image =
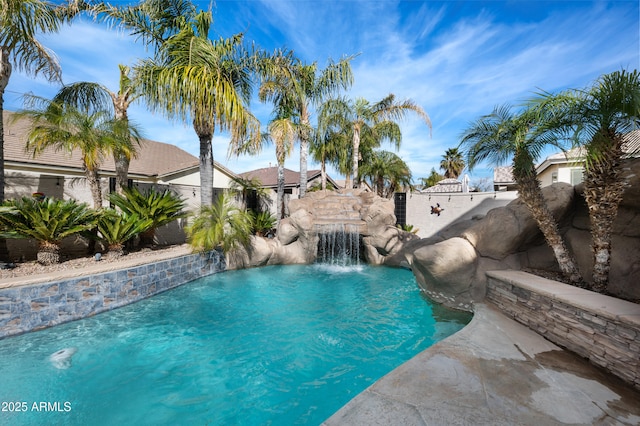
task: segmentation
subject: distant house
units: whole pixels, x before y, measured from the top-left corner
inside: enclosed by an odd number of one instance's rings
[[[451,178],[447,178],[438,182],[434,185],[423,190],[420,192],[429,193],[463,193],[463,183],[455,179]]]
[[[584,163],[584,157],[585,153],[584,148],[578,147],[565,152],[561,152],[550,155],[542,162],[536,166],[537,175],[542,187],[548,186],[555,183],[560,182],[568,183],[572,185],[577,185],[583,181]],[[494,168],[494,190],[498,191],[511,190],[516,190],[516,184],[512,174],[512,166]],[[625,135],[625,141],[622,148],[627,157],[638,157],[640,154],[640,130],[635,130]]]
[[[39,192],[49,196],[68,199],[72,198],[92,205],[92,198],[84,174],[80,151],[68,153],[49,148],[35,158],[24,150],[30,125],[25,119],[12,123],[10,119],[13,113],[4,110],[5,194],[5,198],[14,198]],[[141,141],[137,157],[132,159],[129,170],[129,184],[143,189],[153,186],[160,188],[170,188],[183,197],[192,209],[200,204],[200,190],[199,159],[174,145],[145,139]],[[115,168],[112,156],[106,156],[100,168],[100,174],[105,206],[108,193],[115,191]],[[214,193],[218,193],[230,187],[231,180],[238,175],[216,162],[214,168]]]
[[[239,176],[244,179],[255,179],[259,180],[267,191],[269,198],[267,202],[272,213],[276,215],[277,207],[277,183],[278,167],[266,167],[242,173]],[[300,173],[289,169],[284,168],[285,187],[284,191],[285,195],[285,206],[288,206],[288,200],[292,198],[298,198],[300,193]],[[314,187],[319,187],[321,184],[321,170],[309,170],[307,173],[307,191]],[[338,188],[338,184],[329,176],[327,176],[327,184]]]

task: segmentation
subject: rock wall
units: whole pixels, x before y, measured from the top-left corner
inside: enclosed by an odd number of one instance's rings
[[[392,200],[381,198],[372,193],[359,190],[339,190],[310,192],[302,199],[291,200],[289,204],[290,216],[280,221],[275,238],[252,237],[249,249],[240,249],[227,256],[228,269],[234,269],[279,264],[296,264],[313,263],[317,257],[319,234],[324,226],[328,226],[334,223],[346,223],[358,229],[363,238],[365,260],[371,264],[382,264],[388,256],[396,255],[409,241],[420,240],[416,235],[401,230],[395,227],[394,205]]]
[[[457,223],[442,231],[438,236],[410,242],[394,254],[385,258],[383,264],[411,267],[419,283],[432,298],[449,306],[470,309],[473,302],[482,300],[486,292],[486,272],[491,270],[520,269],[527,268],[557,271],[558,267],[552,252],[545,242],[536,224],[525,205],[518,198],[506,206],[489,211],[484,218]],[[627,160],[625,164],[628,185],[614,227],[609,291],[612,295],[633,300],[640,300],[640,287],[636,283],[640,282],[640,160]],[[570,250],[574,253],[584,279],[590,282],[593,263],[591,252],[588,213],[582,194],[581,186],[573,187],[567,184],[560,183],[542,189],[544,196],[552,213],[559,222],[561,231]]]

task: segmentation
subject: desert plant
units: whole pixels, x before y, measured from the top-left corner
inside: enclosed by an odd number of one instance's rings
[[[414,228],[414,226],[410,224],[398,224],[397,227],[402,230],[406,232],[411,232],[409,233],[417,234],[418,231],[419,233],[419,229],[418,228]]]
[[[106,209],[101,212],[97,225],[98,229],[103,239],[107,244],[110,256],[117,257],[124,255],[124,244],[129,240],[146,231],[153,225],[153,221],[149,218],[143,219],[134,213],[118,212],[113,209]]]
[[[205,251],[219,249],[226,253],[240,246],[248,246],[252,229],[252,220],[249,213],[240,209],[232,202],[232,198],[227,193],[223,193],[213,205],[203,206],[191,225],[186,228],[189,243],[194,251]]]
[[[187,216],[185,209],[185,201],[180,197],[169,190],[159,191],[153,188],[149,189],[143,193],[135,187],[123,189],[123,195],[116,193],[110,194],[109,198],[110,202],[127,214],[131,215],[135,214],[142,220],[150,219],[153,225],[140,234],[140,244],[143,246],[148,246],[153,244],[156,229],[173,221]]]
[[[6,201],[0,209],[0,225],[2,229],[2,236],[6,238],[32,238],[37,240],[39,244],[37,259],[42,265],[51,265],[60,262],[60,244],[63,238],[93,229],[96,225],[98,213],[83,203],[79,203],[74,200],[65,200],[49,198],[45,198],[40,201],[31,197],[22,197],[24,198]]]
[[[268,234],[268,233],[276,227],[277,219],[269,212],[260,212],[252,214],[252,226],[254,234],[260,236],[264,236]]]

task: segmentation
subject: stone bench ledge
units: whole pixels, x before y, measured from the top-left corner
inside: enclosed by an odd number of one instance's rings
[[[539,294],[560,301],[565,301],[569,304],[594,313],[600,316],[616,320],[622,320],[640,327],[640,304],[638,304],[604,295],[534,275],[526,272],[514,270],[502,270],[498,271],[487,271],[487,276]]]

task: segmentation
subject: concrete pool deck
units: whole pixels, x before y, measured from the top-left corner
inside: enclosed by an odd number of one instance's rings
[[[529,329],[508,318],[491,305],[477,304],[473,321],[462,330],[421,353],[379,380],[323,423],[328,426],[341,425],[574,425],[640,425],[640,392],[580,357],[555,345]]]

